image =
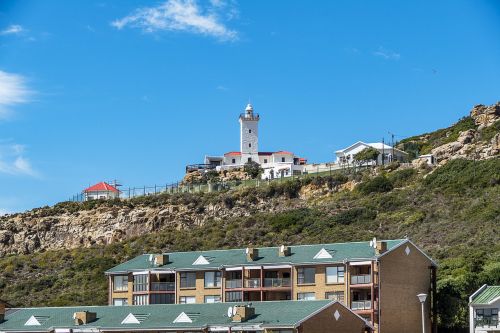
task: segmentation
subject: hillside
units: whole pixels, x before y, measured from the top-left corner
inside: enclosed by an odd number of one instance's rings
[[[21,306],[39,305],[105,304],[107,286],[103,271],[138,254],[151,252],[258,246],[363,240],[378,238],[400,238],[407,235],[439,262],[438,283],[440,322],[441,328],[461,328],[467,325],[467,296],[483,283],[500,284],[500,237],[497,231],[500,223],[500,161],[494,139],[499,137],[496,120],[485,126],[476,124],[472,115],[469,120],[463,120],[447,129],[404,140],[401,144],[418,143],[422,153],[452,144],[464,135],[464,122],[473,127],[474,137],[455,152],[459,152],[465,145],[474,144],[485,153],[474,160],[458,153],[440,161],[443,165],[434,169],[421,166],[417,168],[402,167],[395,164],[361,172],[291,180],[258,188],[243,188],[222,193],[161,195],[122,201],[66,203],[0,218],[0,298]],[[485,133],[493,132],[487,141]]]

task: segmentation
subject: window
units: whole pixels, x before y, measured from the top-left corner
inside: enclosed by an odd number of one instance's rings
[[[116,275],[118,276],[113,276],[113,290],[116,291],[127,291],[128,289],[128,276],[126,275]]]
[[[225,301],[228,302],[241,302],[242,300],[242,293],[240,292],[226,292],[226,297]]]
[[[344,266],[335,266],[331,267],[326,267],[326,283],[343,283],[344,281],[344,273],[345,269]]]
[[[236,161],[233,157],[232,162],[232,164],[235,164]]]
[[[140,274],[142,275],[134,275],[134,280],[133,291],[147,291],[148,289],[148,275],[144,274]]]
[[[251,162],[253,160],[250,158],[248,158],[248,162]]]
[[[333,292],[326,292],[325,295],[325,299],[327,299],[337,301],[343,303],[344,303],[344,292],[342,291],[337,291]]]
[[[180,275],[180,288],[195,288],[196,286],[196,273],[194,272],[181,272]]]
[[[174,304],[175,302],[174,294],[152,294],[151,297],[151,303],[149,304]]]
[[[268,163],[268,160],[266,159],[264,159],[264,163]]]
[[[476,325],[474,326],[497,326],[498,324],[498,308],[485,308],[483,309],[476,309]]]
[[[204,284],[205,288],[213,288],[220,287],[221,285],[221,272],[219,271],[216,271],[212,272],[205,272],[204,279]]]
[[[212,296],[205,296],[204,303],[219,303],[221,302],[221,298],[220,295],[214,295]]]
[[[281,162],[285,162],[285,157],[282,157],[281,160]]]
[[[315,300],[315,293],[313,292],[308,292],[304,293],[298,293],[297,295],[297,299],[300,300]]]
[[[248,146],[251,147],[251,143],[249,143]]]
[[[249,133],[252,133],[252,131],[253,130],[249,129]]]
[[[179,301],[180,304],[192,304],[196,303],[196,299],[195,296],[180,296]]]
[[[114,298],[113,301],[113,305],[116,306],[123,306],[128,305],[128,299],[126,298]]]
[[[133,305],[147,305],[148,303],[148,295],[134,295],[133,298]]]
[[[297,269],[298,275],[298,284],[314,284],[315,282],[315,274],[316,270],[313,266],[312,268],[299,268]]]

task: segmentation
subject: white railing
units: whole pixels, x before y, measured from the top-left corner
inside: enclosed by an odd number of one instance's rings
[[[370,310],[371,308],[371,300],[365,300],[361,301],[352,301],[351,304],[351,309],[354,310]]]
[[[367,284],[371,283],[371,276],[370,274],[366,274],[364,275],[351,275],[351,284],[355,285],[360,284]]]
[[[265,278],[264,281],[264,287],[289,287],[291,286],[290,279],[288,278]]]

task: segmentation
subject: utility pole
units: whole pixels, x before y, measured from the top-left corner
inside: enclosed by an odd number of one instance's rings
[[[384,164],[385,158],[385,152],[384,147],[385,149],[384,136],[382,139],[382,166],[384,166],[385,162]]]

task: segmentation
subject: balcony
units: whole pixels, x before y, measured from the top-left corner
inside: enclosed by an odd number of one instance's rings
[[[261,284],[260,278],[249,278],[244,281],[245,288],[260,288]]]
[[[264,281],[264,287],[278,288],[285,287],[290,287],[291,285],[291,283],[290,278],[265,278]]]
[[[371,282],[371,275],[369,274],[366,274],[362,275],[351,275],[351,285],[368,284],[372,283]]]
[[[475,327],[495,327],[499,326],[499,320],[496,318],[490,318],[486,317],[488,318],[481,318],[475,319]]]
[[[174,291],[175,289],[175,282],[152,282],[151,285],[151,290],[154,291]]]
[[[225,284],[225,288],[227,289],[231,289],[242,288],[242,280],[238,279],[239,280],[226,280]]]
[[[360,301],[352,301],[351,304],[351,308],[353,311],[360,310],[371,310],[371,300],[364,300]]]

